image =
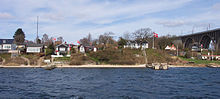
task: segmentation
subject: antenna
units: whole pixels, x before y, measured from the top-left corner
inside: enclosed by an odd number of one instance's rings
[[[210,29],[210,23],[209,25],[209,31]]]
[[[37,16],[37,32],[36,43],[38,43],[39,36],[38,35],[38,22],[39,16]]]

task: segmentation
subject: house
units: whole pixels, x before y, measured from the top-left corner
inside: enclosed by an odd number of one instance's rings
[[[146,41],[142,42],[132,41],[128,41],[126,45],[124,45],[124,48],[139,49],[137,48],[148,48],[148,42]]]
[[[170,49],[172,48],[167,45],[165,49],[166,50],[172,50]]]
[[[79,48],[79,52],[84,53],[85,53],[85,47],[82,45],[80,45]]]
[[[58,55],[62,54],[61,55],[67,54],[68,51],[70,51],[70,49],[68,45],[66,44],[60,44],[56,46],[56,48],[55,53]]]
[[[79,47],[79,51],[82,53],[89,52],[93,51],[94,52],[98,51],[96,50],[98,49],[94,46],[86,46],[80,45]]]
[[[62,54],[60,55],[64,55],[68,54],[69,51],[71,51],[71,48],[77,49],[77,46],[72,44],[60,44],[56,46],[56,48],[55,53],[58,55]]]
[[[174,43],[171,47],[167,45],[165,49],[166,50],[171,50],[175,51],[176,50],[176,46],[175,48]]]
[[[85,52],[92,52],[90,51],[96,52],[97,50],[98,49],[94,46],[85,46],[84,49],[85,47]]]
[[[26,53],[40,53],[44,52],[44,45],[42,44],[27,44],[26,47]]]
[[[14,39],[0,39],[0,52],[3,53],[8,53],[13,50],[16,50],[16,44],[14,44]]]

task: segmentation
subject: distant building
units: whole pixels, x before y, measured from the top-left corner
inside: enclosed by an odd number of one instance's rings
[[[8,53],[13,50],[16,50],[16,44],[14,44],[14,39],[0,39],[0,52],[3,53]]]
[[[167,45],[165,49],[166,50],[174,50],[175,52],[176,48],[174,45],[174,44],[170,47]]]
[[[26,47],[26,53],[39,53],[44,52],[44,45],[42,44],[28,44]]]
[[[124,45],[124,48],[139,49],[137,48],[148,48],[148,42],[146,41],[142,42],[132,41],[128,41],[126,45]]]

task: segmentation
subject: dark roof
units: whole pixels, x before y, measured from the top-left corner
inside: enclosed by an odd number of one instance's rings
[[[4,39],[0,39],[0,44],[13,44],[14,43],[14,39]],[[5,40],[5,42],[3,41]]]
[[[55,47],[68,47],[68,45],[66,44],[60,44]]]
[[[45,45],[41,44],[27,44],[27,47],[43,47]]]
[[[71,44],[58,44],[60,45],[56,45],[56,47],[61,46],[69,47],[69,45],[72,47],[77,45]]]

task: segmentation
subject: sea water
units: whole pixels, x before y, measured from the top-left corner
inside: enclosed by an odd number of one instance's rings
[[[95,68],[91,69],[85,68],[57,68],[50,71],[39,68],[0,68],[0,98],[56,98],[79,99],[186,99],[190,98],[195,99],[204,99],[220,99],[220,68],[169,68],[169,70],[155,70],[144,68]]]

